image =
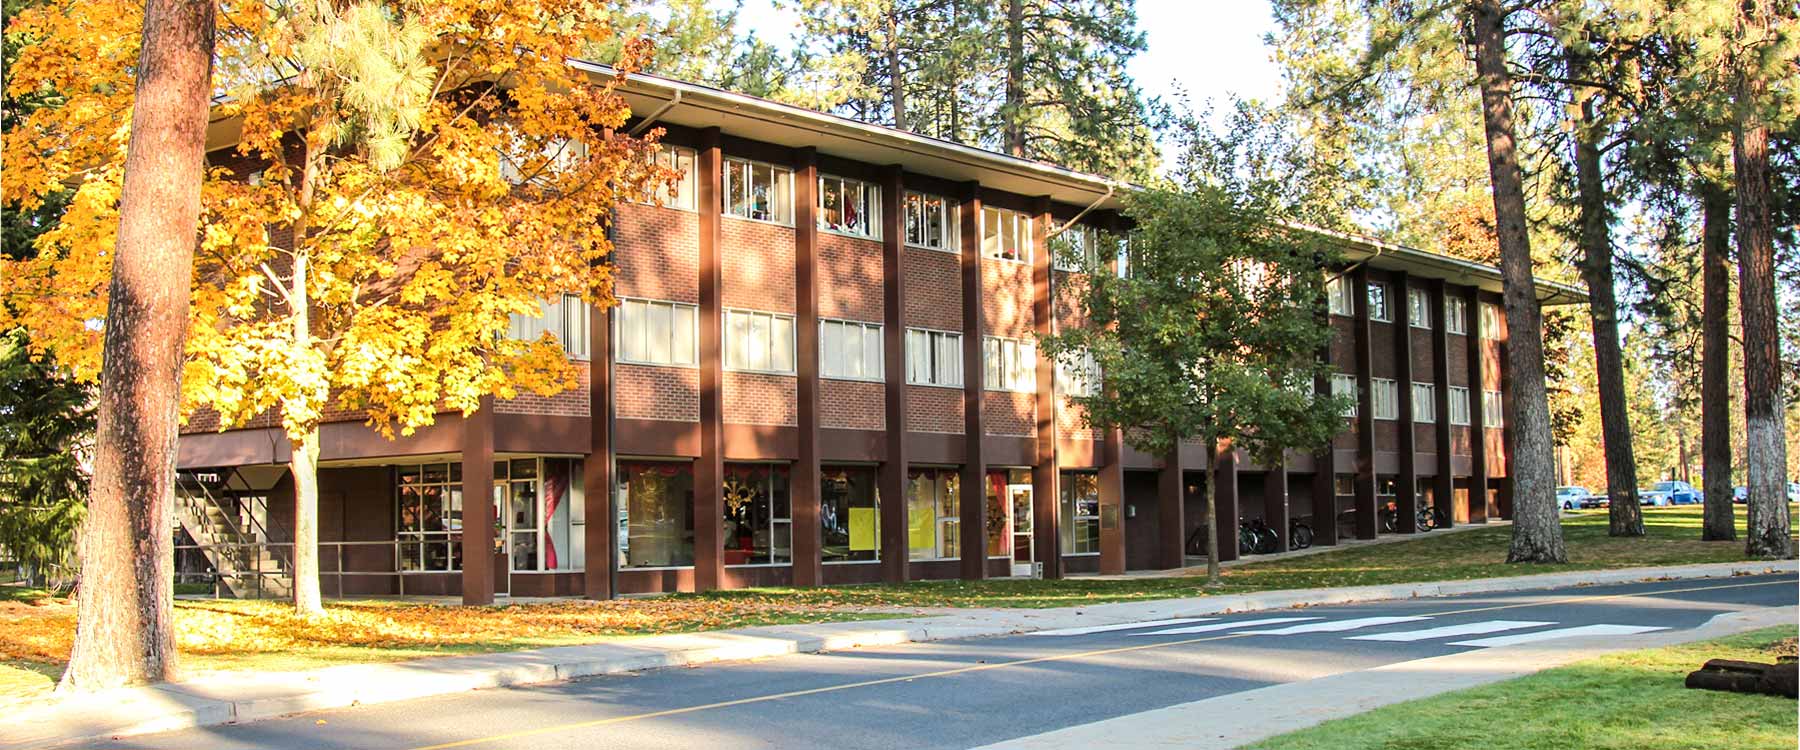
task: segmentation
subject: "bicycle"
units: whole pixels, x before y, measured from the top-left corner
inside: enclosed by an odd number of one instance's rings
[[[1314,542],[1314,532],[1310,525],[1302,522],[1297,519],[1290,519],[1288,532],[1290,543],[1290,549],[1296,550],[1310,548]]]

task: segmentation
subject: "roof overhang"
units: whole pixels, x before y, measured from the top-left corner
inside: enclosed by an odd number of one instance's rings
[[[1499,293],[1504,289],[1500,269],[1490,265],[1386,242],[1373,238],[1313,228],[1336,239],[1347,261],[1385,270],[1404,271],[1415,277],[1441,279],[1454,284],[1476,287],[1484,291]],[[1587,290],[1582,287],[1538,278],[1535,282],[1537,302],[1542,306],[1584,304],[1588,301]]]

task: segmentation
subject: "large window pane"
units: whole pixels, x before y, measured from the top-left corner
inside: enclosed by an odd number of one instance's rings
[[[1087,472],[1064,472],[1062,476],[1060,506],[1060,530],[1062,553],[1067,554],[1087,554],[1099,552],[1099,482],[1097,473]]]
[[[789,487],[789,467],[784,464],[726,464],[723,491],[723,527],[722,550],[724,565],[789,563],[792,559]]]
[[[620,558],[622,567],[650,567],[687,566],[693,564],[693,475],[691,462],[619,462],[617,506],[620,510]]]
[[[821,507],[822,559],[828,562],[877,561],[880,542],[877,473],[873,467],[828,466],[821,467]]]
[[[949,559],[958,557],[959,535],[960,478],[956,469],[921,469],[909,470],[908,491],[909,556],[913,559]]]

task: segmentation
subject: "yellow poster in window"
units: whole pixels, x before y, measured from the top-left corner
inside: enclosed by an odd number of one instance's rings
[[[875,550],[877,546],[877,512],[875,508],[865,508],[851,507],[849,511],[849,549],[853,551]]]

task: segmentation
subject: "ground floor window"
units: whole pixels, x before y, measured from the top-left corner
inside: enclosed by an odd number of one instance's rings
[[[960,479],[958,470],[946,468],[913,468],[908,471],[907,503],[909,548],[910,558],[915,560],[954,559],[959,558],[960,496]]]
[[[821,501],[822,561],[827,562],[858,562],[879,560],[879,497],[876,471],[873,467],[825,465],[821,467]]]
[[[1030,487],[1032,479],[1030,469],[999,469],[988,471],[985,484],[987,556],[992,557],[1011,557],[1021,562],[1033,560],[1031,546],[1032,512]]]
[[[580,459],[527,457],[494,461],[495,503],[495,552],[507,556],[511,571],[525,572],[582,570],[585,557],[585,506],[580,479],[583,464]]]
[[[726,464],[724,468],[722,553],[724,565],[788,564],[792,562],[792,539],[789,467],[784,464]]]
[[[628,568],[690,566],[694,564],[694,480],[692,462],[620,461],[617,466],[617,496],[620,566]]]
[[[1100,550],[1100,537],[1099,514],[1100,501],[1099,478],[1097,472],[1063,472],[1060,484],[1060,529],[1062,554],[1097,554]]]
[[[462,564],[461,536],[462,528],[462,468],[459,462],[396,466],[397,535],[399,571],[448,572],[461,570]]]

